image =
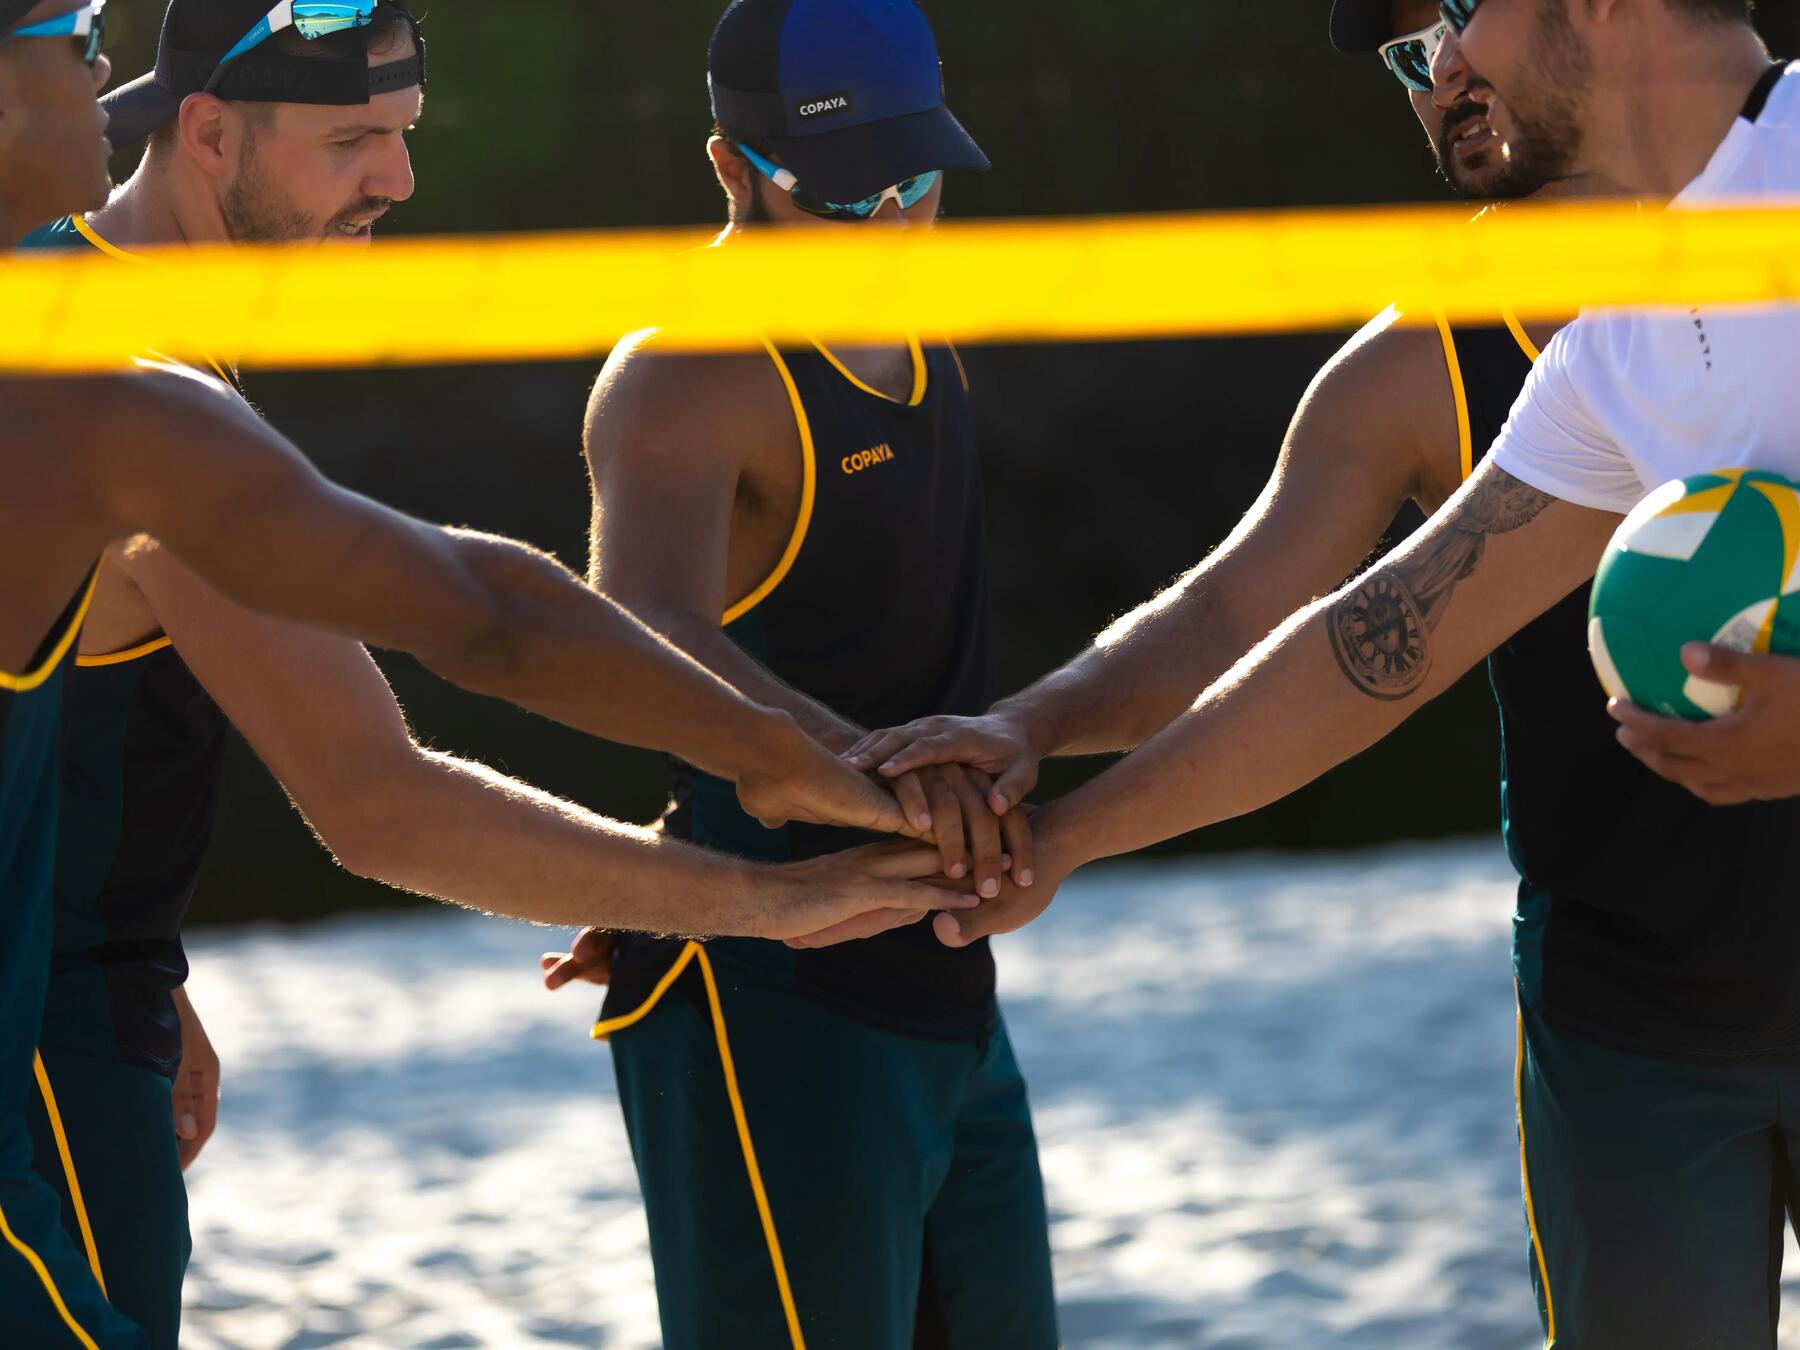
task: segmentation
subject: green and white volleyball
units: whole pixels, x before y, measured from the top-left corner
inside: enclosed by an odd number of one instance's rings
[[[1729,468],[1668,483],[1651,494],[1626,518],[1610,542],[1597,573],[1590,606],[1589,647],[1598,676],[1608,693],[1667,716],[1701,721],[1731,711],[1737,703],[1737,687],[1699,679],[1685,670],[1679,655],[1685,642],[1704,641],[1742,651],[1800,655],[1800,484],[1767,472]]]

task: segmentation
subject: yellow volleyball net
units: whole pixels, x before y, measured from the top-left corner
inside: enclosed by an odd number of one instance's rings
[[[949,224],[934,230],[823,228],[753,231],[712,249],[709,234],[686,231],[415,238],[379,242],[369,253],[329,247],[171,249],[148,252],[139,267],[91,254],[21,253],[0,264],[0,368],[69,371],[114,368],[126,354],[150,350],[183,357],[225,351],[256,367],[341,367],[572,358],[603,352],[625,334],[652,325],[692,350],[812,336],[842,344],[925,330],[966,342],[1150,338],[1354,327],[1392,303],[1409,313],[1488,323],[1502,304],[1526,320],[1567,317],[1583,307],[1737,305],[1800,299],[1800,207],[1675,211],[1618,204],[1513,205],[1471,222],[1467,206],[1209,214]]]

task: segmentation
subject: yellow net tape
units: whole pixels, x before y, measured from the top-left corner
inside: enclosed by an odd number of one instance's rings
[[[188,356],[224,351],[259,367],[358,366],[590,356],[637,328],[659,325],[679,344],[699,350],[810,334],[836,343],[885,338],[906,330],[940,332],[962,341],[1106,339],[1354,327],[1393,301],[1410,314],[1439,308],[1454,320],[1492,322],[1501,303],[1526,319],[1563,317],[1588,304],[1713,305],[1800,299],[1800,209],[1665,211],[1618,205],[1514,206],[1471,223],[1467,207],[1152,216],[1064,221],[953,223],[934,231],[829,227],[751,232],[718,249],[693,232],[525,235],[394,240],[363,254],[333,247],[176,249],[149,252],[157,266],[131,267],[97,256],[22,255],[0,266],[0,366],[15,369],[99,369],[116,365],[123,353],[149,350]]]

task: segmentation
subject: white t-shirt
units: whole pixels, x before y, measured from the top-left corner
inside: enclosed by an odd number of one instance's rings
[[[1583,315],[1560,332],[1543,352],[1490,455],[1500,468],[1525,483],[1576,504],[1623,514],[1666,481],[1722,468],[1752,467],[1800,479],[1800,304],[1784,303],[1751,309],[1696,309],[1688,315],[1601,310]],[[1722,202],[1800,201],[1800,66],[1797,62],[1776,82],[1757,121],[1738,118],[1704,170],[1675,200],[1672,209]]]

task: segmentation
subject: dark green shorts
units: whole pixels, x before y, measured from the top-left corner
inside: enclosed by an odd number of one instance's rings
[[[1531,1272],[1548,1345],[1557,1350],[1774,1350],[1784,1221],[1800,1190],[1800,1065],[1669,1060],[1618,1050],[1561,1030],[1526,996],[1521,999],[1517,1087]]]
[[[1003,1026],[984,1044],[931,1041],[887,1032],[844,1017],[729,964],[712,965],[699,944],[689,944],[679,978],[641,1014],[608,1023],[622,1106],[645,1199],[666,1350],[914,1350],[1053,1350],[1058,1343],[1043,1190],[1025,1090]]]
[[[9,1111],[0,1116],[0,1345],[45,1350],[140,1350],[147,1345],[142,1333],[105,1299],[80,1243],[65,1231],[57,1195],[33,1169],[34,1144],[23,1112]]]
[[[171,1350],[178,1345],[182,1283],[190,1252],[187,1200],[174,1130],[170,1080],[150,1070],[104,1057],[46,1047],[39,1052],[43,1071],[27,1107],[37,1173],[59,1198],[62,1226],[116,1309],[143,1328],[145,1346]]]

